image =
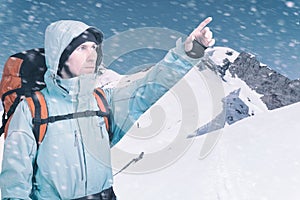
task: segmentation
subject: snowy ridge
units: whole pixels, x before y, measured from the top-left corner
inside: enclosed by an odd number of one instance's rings
[[[197,137],[188,138],[190,132],[186,131],[178,132],[182,122],[180,118],[182,113],[176,113],[174,109],[165,109],[165,113],[168,117],[165,122],[165,126],[160,128],[160,132],[145,140],[136,137],[137,132],[142,135],[155,119],[151,118],[151,112],[146,112],[139,120],[139,129],[135,126],[112,151],[114,171],[117,171],[132,159],[138,156],[140,152],[144,152],[143,158],[126,169],[115,177],[115,187],[120,199],[157,199],[161,200],[172,199],[189,199],[193,200],[204,199],[228,200],[237,199],[294,199],[300,195],[296,188],[300,186],[300,173],[299,162],[296,155],[300,153],[300,149],[296,141],[300,137],[297,133],[300,127],[296,120],[300,109],[300,103],[270,111],[261,99],[262,95],[254,91],[243,81],[237,77],[233,77],[227,70],[222,79],[210,64],[223,65],[225,57],[233,63],[239,53],[231,49],[222,47],[217,47],[208,51],[206,59],[211,61],[205,66],[197,66],[177,85],[171,90],[175,90],[185,81],[192,87],[197,100],[198,114],[198,130],[215,119],[222,110],[221,100],[234,91],[239,90],[239,97],[248,107],[248,117],[230,124],[224,122],[224,126],[214,130],[208,130]],[[220,103],[217,111],[213,111],[211,100],[213,91],[208,86],[210,80],[216,84],[221,82],[223,89],[223,96],[214,96]],[[188,144],[182,153],[168,163],[164,161],[170,158],[167,156],[179,150],[171,144],[176,141],[178,135],[183,135],[181,139]],[[213,145],[205,158],[199,154],[209,139],[215,138],[215,146]],[[173,98],[174,93],[168,92],[155,106],[168,107],[168,102]],[[131,155],[120,161],[120,156],[125,155],[124,151]],[[164,163],[160,166],[154,165],[153,163]],[[153,170],[149,169],[149,165],[153,166]],[[174,104],[173,107],[179,106]]]

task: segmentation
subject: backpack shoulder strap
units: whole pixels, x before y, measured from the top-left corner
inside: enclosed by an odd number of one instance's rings
[[[40,91],[34,91],[31,96],[26,97],[26,100],[29,106],[32,116],[33,122],[33,132],[38,146],[40,145],[44,138],[47,128],[47,124],[53,121],[49,121],[48,110],[47,106],[46,101],[43,95]],[[113,136],[110,130],[110,112],[109,105],[106,99],[106,97],[104,91],[100,88],[96,88],[94,91],[94,95],[95,97],[102,116],[103,116],[107,131],[108,131],[109,134],[109,138],[111,142],[111,140]],[[64,119],[66,119],[65,116]]]
[[[109,135],[109,136],[110,142],[113,136],[110,130],[110,110],[109,105],[107,101],[106,96],[104,92],[101,88],[96,88],[94,91],[94,95],[96,99],[98,106],[100,110],[103,114],[102,116],[103,116],[107,131],[108,131]]]
[[[44,137],[47,129],[47,123],[42,123],[42,119],[47,119],[48,117],[48,110],[47,105],[45,99],[43,95],[40,91],[34,91],[31,96],[27,97],[26,98],[28,104],[32,115],[33,123],[33,130],[34,136],[36,140],[37,144],[37,146],[39,146],[43,140]]]

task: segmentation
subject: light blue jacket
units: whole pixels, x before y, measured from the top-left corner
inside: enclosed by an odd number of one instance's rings
[[[62,199],[73,199],[96,193],[112,186],[113,180],[110,158],[110,147],[116,144],[126,133],[137,119],[188,72],[198,60],[188,58],[184,52],[182,43],[178,43],[176,47],[168,52],[164,59],[154,66],[146,75],[125,86],[119,87],[105,91],[111,108],[112,118],[111,128],[114,135],[111,144],[102,117],[92,117],[59,121],[48,124],[46,136],[38,149],[32,131],[32,117],[26,101],[22,101],[18,106],[11,121],[5,143],[4,152],[0,182],[2,198],[21,199],[47,199],[51,200]],[[42,92],[46,99],[49,112],[49,116],[67,114],[87,110],[98,110],[97,104],[92,93],[95,76],[82,76],[64,80],[57,76],[57,72],[60,55],[74,37],[78,36],[90,26],[76,21],[60,21],[50,25],[46,30],[45,39],[45,53],[48,70],[45,75],[46,87]],[[35,177],[36,181],[32,187],[33,167],[36,158],[37,169]]]

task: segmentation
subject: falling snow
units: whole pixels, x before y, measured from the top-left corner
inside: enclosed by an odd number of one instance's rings
[[[202,19],[210,15],[215,19],[210,25],[216,39],[216,46],[227,46],[240,52],[245,51],[255,55],[261,61],[277,71],[293,79],[300,78],[299,54],[300,50],[299,40],[300,22],[300,8],[299,1],[286,1],[282,0],[270,1],[260,1],[224,0],[221,4],[216,0],[197,0],[150,1],[142,0],[137,2],[132,0],[126,1],[103,1],[89,0],[84,2],[79,0],[67,1],[58,0],[48,1],[29,1],[5,0],[1,2],[0,13],[0,42],[1,46],[0,55],[0,67],[2,68],[8,56],[20,51],[43,46],[44,31],[48,24],[59,19],[70,19],[81,20],[102,30],[106,39],[128,30],[145,27],[159,27],[174,30],[186,35],[190,33]],[[125,71],[131,67],[147,63],[154,63],[160,60],[165,53],[150,48],[150,52],[133,52],[121,59],[117,60],[109,67],[117,71]]]
[[[216,45],[229,47],[239,52],[245,51],[254,55],[263,63],[283,74],[293,79],[300,78],[300,36],[300,6],[299,1],[276,0],[272,1],[245,0],[225,0],[221,2],[216,0],[177,0],[167,1],[155,0],[151,1],[145,0],[118,0],[114,1],[104,0],[99,4],[99,0],[74,0],[70,1],[56,0],[49,1],[45,0],[34,1],[30,0],[2,0],[0,8],[0,62],[1,72],[4,64],[9,55],[22,51],[43,46],[44,31],[51,22],[62,19],[70,19],[81,20],[102,30],[106,39],[129,30],[133,33],[136,28],[151,27],[158,27],[176,31],[186,35],[190,33],[205,17],[211,16],[215,19],[210,25],[216,39]],[[239,192],[241,199],[249,199],[248,195],[258,196],[262,199],[275,199],[267,197],[279,193],[283,189],[282,196],[298,194],[299,178],[299,171],[300,164],[295,154],[285,154],[299,149],[297,138],[299,134],[288,130],[294,127],[297,131],[299,126],[296,120],[300,109],[299,106],[261,116],[247,123],[241,123],[225,130],[226,136],[221,138],[219,147],[213,152],[215,156],[205,160],[205,164],[201,163],[201,167],[196,169],[194,164],[201,162],[196,156],[189,160],[190,165],[182,164],[186,170],[180,171],[177,176],[170,176],[171,180],[161,179],[161,183],[150,174],[140,179],[130,178],[131,184],[127,184],[129,179],[124,179],[124,184],[119,177],[120,190],[125,194],[132,190],[132,194],[143,194],[144,189],[141,185],[151,184],[151,179],[155,180],[155,185],[159,188],[160,184],[166,185],[173,182],[172,186],[183,180],[188,175],[192,176],[193,169],[197,175],[197,187],[190,187],[191,184],[184,184],[182,190],[187,191],[191,189],[200,190],[203,194],[203,199],[213,192],[204,189],[216,190],[217,195],[216,199],[239,199],[237,198],[225,198],[229,195],[234,196],[233,192]],[[116,56],[110,56],[115,60],[109,67],[119,72],[129,71],[132,67],[159,61],[166,51],[156,51],[154,47],[159,45],[159,41],[154,41],[155,37],[159,38],[161,34],[152,33],[153,38],[148,37],[152,45],[147,45],[148,51],[144,49],[130,52],[120,57]],[[132,44],[132,37],[127,37],[125,41],[116,41],[112,46],[116,49],[121,49],[123,42]],[[169,199],[176,199],[176,194],[183,192],[179,190],[167,193],[163,191],[163,195],[168,195]],[[267,130],[272,129],[273,137],[266,140],[267,132],[262,127],[267,124]],[[209,168],[210,164],[215,162],[223,164],[216,170]],[[57,157],[58,146],[52,145],[53,152],[52,156]],[[199,140],[193,144],[192,148],[199,152]],[[270,182],[275,185],[275,189],[267,191]],[[157,193],[150,188],[146,188],[149,193],[157,196]],[[261,192],[262,193],[249,192],[239,189],[242,188]],[[170,38],[175,41],[177,36],[170,33]],[[143,44],[148,41],[141,40],[136,44]],[[263,164],[258,167],[255,158]],[[57,171],[48,171],[53,175],[57,175]],[[253,154],[257,149],[261,150],[257,155]],[[197,173],[200,168],[206,173]],[[276,174],[268,174],[273,171],[280,172]],[[191,150],[187,155],[195,155]],[[66,185],[62,185],[60,189],[66,189]],[[280,124],[284,118],[287,123]],[[282,133],[290,137],[282,137]],[[246,158],[250,162],[243,162]],[[290,119],[291,113],[295,116]],[[158,172],[157,179],[161,178]],[[242,166],[245,171],[240,171]],[[242,183],[243,177],[247,177]],[[261,190],[267,187],[266,191]],[[227,152],[223,150],[227,148]]]

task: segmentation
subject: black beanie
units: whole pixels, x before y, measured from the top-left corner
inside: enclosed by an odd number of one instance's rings
[[[88,41],[93,42],[95,42],[98,46],[102,41],[102,36],[100,33],[99,37],[101,38],[97,37],[95,30],[92,29],[94,28],[89,28],[71,41],[71,42],[65,49],[61,55],[59,62],[58,71],[59,73],[64,66],[65,66],[65,62],[67,61],[69,57],[75,49],[83,43]]]

